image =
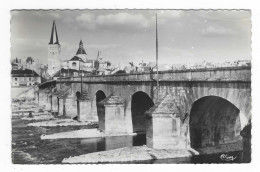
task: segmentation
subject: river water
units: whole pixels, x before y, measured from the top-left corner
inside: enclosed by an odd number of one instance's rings
[[[136,136],[125,136],[104,138],[82,139],[69,139],[47,140],[41,140],[40,137],[43,134],[51,134],[55,133],[89,128],[94,128],[98,126],[94,126],[88,127],[89,126],[65,127],[28,127],[27,125],[28,121],[21,120],[20,117],[12,117],[12,160],[14,164],[60,164],[63,159],[72,156],[76,156],[89,153],[108,150],[130,146],[138,146],[145,145],[146,141],[145,134],[141,134]],[[233,161],[226,161],[221,159],[220,156],[223,154],[203,155],[196,156],[189,158],[184,158],[168,159],[136,162],[139,163],[206,163],[242,163],[242,151],[234,152],[225,153],[226,155],[236,157]]]

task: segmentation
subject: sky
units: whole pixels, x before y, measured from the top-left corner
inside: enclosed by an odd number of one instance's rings
[[[11,11],[11,58],[23,58],[32,57],[41,63],[47,64],[48,54],[48,45],[50,38],[53,19],[55,20],[59,39],[61,46],[61,59],[66,60],[70,59],[75,55],[79,45],[79,41],[82,40],[89,59],[93,59],[97,57],[97,52],[101,50],[101,56],[114,64],[127,64],[131,62],[137,63],[142,62],[154,62],[156,58],[155,19],[156,13],[158,17],[158,55],[160,64],[178,64],[195,63],[205,61],[217,63],[220,62],[240,60],[251,60],[251,11],[235,10],[228,11],[226,10],[31,10]]]

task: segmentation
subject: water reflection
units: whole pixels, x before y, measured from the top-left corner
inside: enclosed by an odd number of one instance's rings
[[[105,138],[105,148],[106,150],[110,150],[124,147],[129,147],[133,146],[133,137],[131,136],[123,136],[121,137],[111,137]]]
[[[90,153],[93,152],[98,152],[96,151],[100,150],[100,143],[102,143],[104,139],[102,138],[93,138],[89,139],[84,139],[80,140],[81,147],[82,146],[84,147],[86,152]],[[102,152],[102,149],[101,150]]]
[[[143,135],[129,136],[120,136],[114,137],[100,138],[82,139],[78,139],[78,144],[80,144],[80,147],[84,147],[87,154],[88,153],[101,151],[110,150],[126,147],[138,146],[145,145],[145,142],[146,138],[145,134],[141,134]]]

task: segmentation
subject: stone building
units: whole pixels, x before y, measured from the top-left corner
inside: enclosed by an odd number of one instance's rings
[[[74,77],[78,74],[76,73],[83,73],[83,75],[90,74],[100,74],[98,75],[110,74],[110,69],[111,63],[107,61],[105,61],[100,58],[99,59],[100,52],[98,52],[98,57],[95,59],[88,58],[87,55],[85,48],[84,50],[83,42],[84,41],[80,40],[79,45],[79,47],[75,55],[69,60],[63,61],[60,68],[68,70],[67,71],[73,71],[73,73],[71,74],[66,75],[69,76]],[[58,70],[55,74],[55,78],[56,77],[59,75],[59,71]],[[77,72],[79,71],[84,71],[82,72]]]
[[[80,40],[79,47],[75,55],[69,60],[63,61],[62,64],[62,68],[66,69],[81,70],[87,71],[89,72],[93,72],[95,69],[96,60],[87,58],[87,54],[83,46],[83,44],[82,40]]]
[[[41,82],[41,78],[40,77],[35,71],[27,69],[21,70],[21,69],[19,70],[12,70],[11,73],[11,86],[31,86],[37,83],[39,83]]]

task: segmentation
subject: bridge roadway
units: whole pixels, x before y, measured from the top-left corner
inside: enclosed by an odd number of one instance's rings
[[[156,148],[184,148],[191,147],[198,148],[223,144],[233,143],[241,140],[240,131],[248,124],[251,117],[251,67],[230,67],[228,68],[201,69],[161,72],[158,74],[143,73],[139,74],[109,75],[91,76],[64,78],[59,79],[55,82],[51,82],[41,85],[37,95],[40,104],[44,104],[51,110],[60,114],[73,117],[77,115],[80,120],[98,119],[100,130],[110,133],[120,133],[145,132],[147,137],[147,145]],[[158,77],[159,85],[157,88],[156,81]]]

